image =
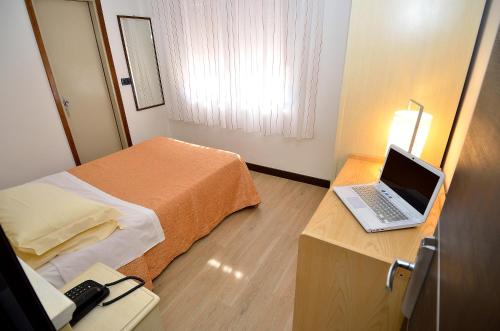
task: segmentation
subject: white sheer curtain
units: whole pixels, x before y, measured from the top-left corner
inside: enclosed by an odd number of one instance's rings
[[[161,38],[159,50],[169,115],[172,119],[232,129],[242,129],[249,132],[260,132],[267,135],[276,134],[299,138],[313,138],[317,88],[322,38],[324,0],[153,0],[155,37]]]

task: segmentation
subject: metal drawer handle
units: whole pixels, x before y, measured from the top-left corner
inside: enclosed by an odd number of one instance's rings
[[[415,267],[415,264],[400,259],[396,259],[392,264],[389,269],[387,275],[386,284],[386,288],[388,291],[392,291],[393,287],[394,278],[397,270],[398,268],[402,268],[411,271],[413,271]]]

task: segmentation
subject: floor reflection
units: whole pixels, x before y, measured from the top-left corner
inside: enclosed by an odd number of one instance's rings
[[[235,270],[231,267],[232,266],[222,264],[221,262],[215,259],[211,259],[207,261],[208,265],[216,269],[221,269],[224,273],[231,274],[237,279],[242,279],[244,275],[241,271]]]

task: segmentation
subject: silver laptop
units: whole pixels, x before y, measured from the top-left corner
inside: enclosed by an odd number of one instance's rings
[[[389,149],[379,181],[371,184],[344,186],[334,186],[334,191],[353,214],[367,232],[375,232],[403,228],[413,227],[425,222],[444,180],[444,174],[439,170],[428,164],[411,154],[392,144]]]

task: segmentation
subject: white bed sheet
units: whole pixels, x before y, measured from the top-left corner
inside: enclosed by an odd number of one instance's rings
[[[118,221],[122,228],[115,231],[106,239],[75,252],[59,255],[36,270],[42,276],[58,288],[78,275],[97,262],[101,262],[115,269],[119,268],[139,257],[157,244],[165,240],[164,233],[157,216],[153,210],[128,202],[119,199],[104,192],[81,180],[67,172],[61,172],[37,180],[37,182],[43,182],[74,193],[86,198],[112,206],[118,209],[122,214]]]

